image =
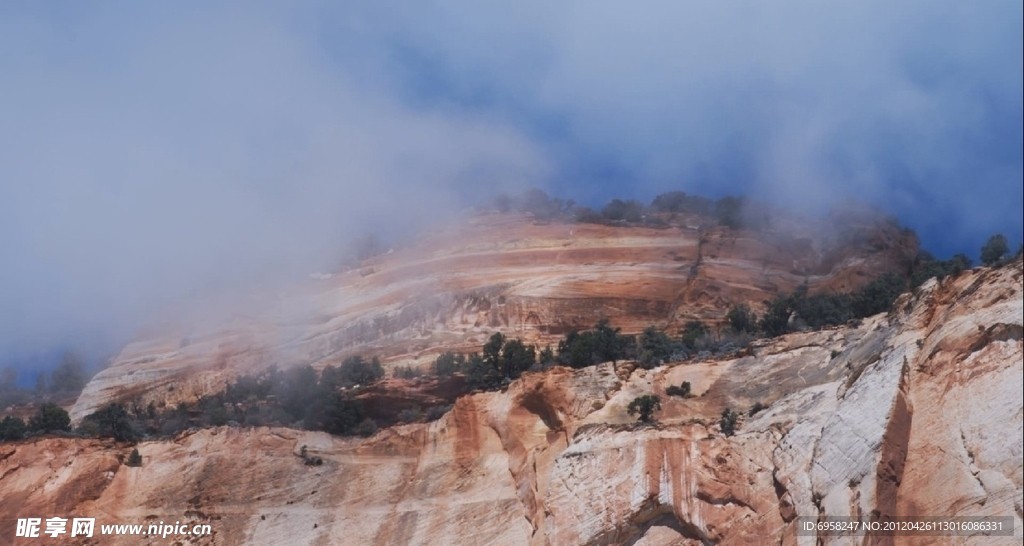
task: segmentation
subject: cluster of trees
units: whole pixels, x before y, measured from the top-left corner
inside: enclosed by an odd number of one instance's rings
[[[432,366],[432,372],[438,376],[445,377],[458,373],[465,376],[469,388],[488,390],[498,388],[517,378],[525,371],[546,369],[555,363],[578,369],[611,361],[636,360],[640,366],[649,369],[670,361],[682,360],[703,352],[720,354],[740,348],[752,339],[752,335],[728,331],[715,334],[701,321],[689,321],[675,338],[654,326],[647,327],[639,335],[624,335],[606,319],[600,319],[590,330],[569,330],[557,344],[557,352],[550,347],[539,350],[516,339],[508,339],[500,333],[493,334],[479,353],[466,354],[447,352],[438,356]]]
[[[563,219],[586,223],[629,225],[645,225],[664,228],[668,223],[654,214],[688,213],[714,217],[722,225],[737,228],[750,226],[745,210],[747,203],[744,197],[728,196],[715,200],[678,191],[667,192],[656,196],[648,206],[634,199],[613,199],[598,210],[584,206],[578,206],[574,201],[555,198],[538,189],[532,189],[515,196],[501,194],[494,199],[492,206],[500,212],[516,211],[528,213],[538,220]]]
[[[792,294],[781,295],[766,303],[765,313],[760,319],[745,305],[734,306],[728,311],[727,320],[734,331],[758,333],[770,336],[782,335],[796,329],[808,328],[815,329],[844,323],[852,319],[862,318],[889,310],[898,296],[907,290],[916,288],[932,277],[940,279],[957,274],[972,267],[972,260],[964,254],[957,254],[946,260],[940,260],[926,252],[921,252],[916,259],[907,278],[889,272],[880,276],[853,293],[823,293],[808,295],[806,286],[802,286]],[[1008,245],[1004,236],[996,234],[986,242],[981,251],[982,262],[986,265],[998,265],[1010,259]],[[1015,257],[1022,254],[1020,249]]]
[[[680,190],[657,195],[648,207],[635,200],[613,199],[599,211],[584,207],[576,207],[575,212],[575,221],[589,223],[636,225],[641,224],[656,227],[664,227],[668,225],[664,220],[651,213],[688,213],[714,217],[719,224],[734,228],[751,227],[747,210],[747,201],[744,197],[726,196],[716,201],[704,197],[688,195]]]
[[[407,379],[415,379],[421,377],[423,374],[422,370],[417,367],[407,365],[395,367],[391,375],[396,378]]]
[[[981,261],[984,265],[991,266],[999,265],[1006,262],[1011,259],[1020,258],[1024,253],[1024,245],[1019,245],[1018,250],[1011,257],[1009,244],[1007,238],[1001,234],[997,234],[990,237],[986,242],[981,249],[980,256]]]
[[[633,399],[626,408],[629,415],[637,415],[639,423],[654,423],[654,413],[662,409],[660,397],[648,394]],[[739,426],[740,413],[727,406],[722,412],[719,421],[720,430],[727,437],[735,435]],[[761,402],[756,402],[746,413],[751,417],[769,407]],[[684,396],[689,396],[689,383],[684,381],[683,385],[687,394]],[[671,389],[678,387],[670,387],[667,392],[672,395]]]
[[[677,337],[673,337],[655,326],[649,326],[637,335],[622,335],[619,328],[613,328],[607,319],[601,319],[592,329],[580,332],[575,330],[568,332],[558,346],[557,362],[575,368],[585,367],[608,361],[635,360],[643,368],[650,369],[670,361],[682,360],[703,352],[727,352],[740,347],[750,340],[749,336],[739,336],[732,332],[721,332],[714,334],[708,326],[699,321],[690,321],[685,324]]]
[[[534,346],[525,344],[519,339],[509,339],[499,332],[492,335],[483,347],[481,353],[466,354],[447,352],[438,356],[433,365],[433,372],[439,376],[450,376],[458,372],[463,373],[470,388],[487,390],[498,388],[519,377],[522,373],[535,367],[538,363],[538,352]],[[540,363],[549,363],[553,361],[553,354],[549,348],[540,351]]]
[[[653,200],[651,204],[651,209],[657,212],[668,213],[688,213],[702,215],[710,215],[715,213],[716,205],[713,200],[700,196],[689,195],[681,191],[673,191],[658,195]]]
[[[561,217],[569,217],[574,209],[576,203],[571,200],[564,200],[551,197],[545,192],[539,189],[530,189],[517,196],[511,196],[504,194],[498,195],[493,202],[494,208],[501,212],[507,212],[513,210],[530,214],[538,220],[550,220]]]
[[[757,335],[776,336],[807,328],[814,329],[841,324],[853,319],[866,317],[888,310],[897,297],[908,288],[907,280],[892,274],[885,274],[852,293],[830,293],[808,294],[806,284],[790,294],[782,294],[767,302],[765,312],[760,318],[744,303],[731,307],[726,316],[727,321],[733,331]]]
[[[766,210],[769,206],[765,204],[753,204],[746,197],[728,195],[717,200],[713,200],[699,196],[689,195],[681,191],[672,191],[656,196],[651,204],[651,210],[664,213],[686,213],[714,217],[717,223],[734,229],[762,227],[769,223],[770,219],[766,214],[753,214],[754,210]]]
[[[626,349],[629,345],[629,339],[620,334],[621,329],[612,327],[607,319],[600,319],[593,329],[580,332],[575,330],[569,331],[558,345],[558,362],[574,368],[581,368],[609,361],[613,362],[627,357]]]
[[[585,223],[665,227],[669,224],[659,215],[684,213],[712,217],[721,225],[735,229],[765,227],[771,220],[768,213],[754,214],[755,210],[765,210],[768,205],[760,204],[754,206],[746,197],[729,195],[716,200],[679,191],[671,191],[657,195],[648,206],[634,199],[613,199],[598,210],[578,205],[572,200],[553,198],[540,189],[530,189],[516,196],[499,195],[492,204],[498,210],[504,212],[512,210],[528,213],[540,220],[562,219]],[[911,274],[910,285],[915,287],[929,278],[955,274],[970,267],[970,259],[960,253],[947,260],[938,260],[927,253],[922,253]],[[1001,233],[992,236],[981,249],[980,260],[983,265],[997,265],[1011,257],[1008,240]],[[1019,257],[1024,251],[1022,245],[1012,257]]]
[[[663,228],[666,224],[656,218],[647,216],[647,211],[643,204],[635,200],[629,200],[613,199],[598,211],[587,207],[578,207],[574,209],[574,220],[581,223],[611,224],[624,225],[634,225],[645,224]]]
[[[470,388],[487,390],[498,388],[517,378],[525,371],[545,369],[557,363],[575,368],[581,368],[609,361],[615,361],[635,357],[639,351],[646,351],[652,360],[667,358],[672,352],[675,345],[667,336],[652,327],[640,336],[625,336],[606,319],[600,319],[591,330],[570,330],[558,344],[557,353],[549,346],[538,351],[535,346],[525,344],[519,339],[509,339],[500,333],[494,333],[483,347],[481,353],[464,354],[448,352],[439,355],[433,364],[432,371],[439,376],[449,376],[459,372],[464,375]]]
[[[347,389],[376,382],[385,375],[378,358],[368,360],[354,355],[337,366],[328,366],[319,372],[307,365],[281,371],[275,367],[262,374],[241,376],[222,391],[203,398],[193,404],[182,403],[173,408],[158,408],[153,402],[147,405],[112,403],[84,418],[75,432],[83,436],[111,438],[131,443],[147,436],[170,436],[190,427],[217,426],[236,424],[250,426],[276,425],[324,431],[340,435],[372,435],[377,429],[376,423],[367,417],[362,402],[354,397]],[[0,421],[0,439],[6,440],[22,438],[33,433],[71,431],[69,418],[66,412],[55,404],[45,403],[26,424],[19,418],[9,416]],[[424,416],[429,417],[436,413],[428,411]]]
[[[673,338],[658,328],[650,326],[637,336],[634,351],[627,351],[627,356],[636,360],[641,367],[649,369],[671,361],[683,360],[695,356],[717,354],[725,354],[745,346],[752,340],[753,336],[741,330],[727,329],[715,332],[701,321],[691,320],[684,325],[677,338]]]
[[[939,260],[926,251],[922,251],[915,260],[910,277],[910,285],[915,288],[934,276],[940,280],[948,276],[954,276],[965,270],[970,269],[972,265],[971,259],[963,254],[956,254],[947,260]]]
[[[309,365],[280,370],[273,368],[259,376],[248,375],[240,377],[220,393],[203,399],[194,407],[178,408],[177,413],[199,414],[201,423],[217,426],[233,422],[249,426],[272,425],[284,425],[342,435],[358,434],[369,435],[376,431],[376,424],[366,416],[362,402],[354,397],[348,389],[373,384],[384,377],[384,369],[377,358],[368,360],[361,356],[353,356],[346,359],[337,367],[329,365],[318,372]]]
[[[0,420],[0,441],[18,440],[35,434],[71,431],[69,414],[62,407],[50,402],[41,404],[36,411],[29,419],[27,423],[19,417],[9,415]]]
[[[671,385],[666,390],[666,395],[684,398],[688,398],[692,396],[692,387],[690,381],[683,381],[679,386]]]

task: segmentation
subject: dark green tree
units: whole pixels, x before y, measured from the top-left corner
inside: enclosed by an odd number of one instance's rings
[[[22,439],[26,432],[26,426],[23,420],[18,417],[9,415],[0,420],[0,441],[6,441]]]
[[[741,197],[727,196],[718,200],[715,204],[715,216],[720,224],[733,229],[738,229],[744,227],[743,216],[742,216],[745,203],[745,199]]]
[[[891,273],[887,273],[867,284],[854,294],[852,300],[853,312],[856,317],[865,317],[890,310],[897,297],[907,288],[907,283],[903,278]]]
[[[331,365],[327,365],[322,369],[316,382],[318,387],[328,392],[333,392],[347,385],[347,377],[342,371],[340,367],[336,367]],[[303,382],[307,384],[309,379],[308,372],[304,372],[305,377]]]
[[[574,218],[577,222],[584,223],[604,223],[604,217],[599,213],[588,207],[579,206],[573,209]]]
[[[651,208],[659,212],[681,212],[687,196],[683,191],[673,191],[657,195],[651,203]]]
[[[421,377],[423,374],[420,368],[409,365],[402,366],[399,366],[393,369],[393,377],[403,379],[415,379]]]
[[[505,343],[505,336],[499,332],[495,332],[489,339],[482,349],[482,357],[485,362],[493,367],[497,370],[501,368],[501,350]]]
[[[1009,253],[1009,247],[1007,239],[1003,234],[996,234],[989,238],[981,250],[980,257],[982,264],[989,266],[994,265],[1004,258]]]
[[[972,267],[972,260],[966,255],[962,253],[956,253],[946,262],[949,264],[948,269],[948,274],[957,274]]]
[[[549,344],[543,350],[542,348],[538,356],[538,362],[543,365],[547,366],[552,364],[556,362],[556,358],[555,354]]]
[[[341,393],[336,392],[331,394],[329,403],[320,423],[314,423],[314,428],[319,428],[329,433],[339,435],[346,435],[352,433],[364,417],[363,407],[361,402]]]
[[[125,461],[125,465],[131,467],[142,467],[142,457],[137,448],[133,448],[133,449]]]
[[[723,410],[719,424],[722,431],[725,436],[731,436],[735,434],[739,415],[738,413],[730,408],[727,408]]]
[[[768,406],[762,402],[758,401],[749,409],[748,414],[751,417],[764,410],[768,408]]]
[[[611,327],[608,319],[601,319],[595,326],[593,330],[578,332],[574,330],[568,332],[563,340],[559,342],[559,360],[564,363],[576,368],[593,365],[608,361],[616,361],[624,357],[627,340],[619,334],[620,329]]]
[[[624,201],[619,199],[614,199],[602,209],[602,216],[611,221],[624,221],[633,223],[640,222],[643,217],[643,205],[637,201],[633,200]]]
[[[231,416],[222,404],[209,408],[205,413],[205,421],[208,426],[218,427],[227,425],[227,423],[231,420]]]
[[[47,402],[42,404],[34,415],[30,419],[28,425],[29,432],[45,432],[66,431],[70,430],[70,418],[67,412],[59,406],[51,402]]]
[[[787,296],[777,296],[776,298],[766,303],[766,310],[760,321],[759,327],[767,336],[778,336],[789,332],[789,320],[791,313],[791,299]]]
[[[108,437],[113,438],[118,441],[133,441],[137,439],[137,435],[133,427],[133,423],[128,413],[122,405],[117,403],[111,403],[85,418],[95,423],[97,427],[97,432],[100,437]]]
[[[374,435],[378,430],[378,426],[376,422],[370,418],[366,418],[357,425],[355,429],[355,433],[363,437],[369,437]]]
[[[911,275],[911,287],[916,288],[931,278],[936,278],[941,279],[947,274],[944,262],[935,259],[930,253],[921,252],[916,260]]]
[[[228,385],[225,391],[225,397],[226,401],[234,403],[242,402],[250,400],[256,400],[265,399],[269,393],[272,386],[267,377],[259,377],[247,374],[239,377],[235,381]]]
[[[434,373],[439,376],[444,377],[450,376],[464,368],[466,361],[465,355],[450,352],[445,352],[438,356],[435,360],[433,367]]]
[[[652,209],[659,212],[685,212],[699,214],[710,214],[714,209],[714,203],[710,200],[704,197],[688,195],[681,191],[672,191],[656,196],[651,205]]]
[[[364,385],[369,385],[383,378],[384,376],[384,371],[379,359],[375,357],[371,360],[367,361],[361,356],[356,355],[348,358],[343,361],[339,367],[339,371],[341,384],[345,386]]]
[[[669,386],[666,390],[666,394],[679,397],[686,398],[690,397],[692,388],[690,381],[684,381],[678,386],[673,385]]]
[[[314,406],[318,401],[314,396],[317,391],[318,379],[316,371],[308,365],[290,368],[281,373],[271,390],[281,404],[282,408],[295,421],[305,419],[312,403]]]
[[[517,378],[525,371],[529,370],[536,362],[536,353],[535,349],[532,345],[528,346],[518,339],[513,339],[505,342],[501,355],[501,360],[503,375],[511,379]]]
[[[681,333],[681,340],[684,346],[693,351],[697,350],[698,340],[709,334],[709,328],[702,322],[695,320],[691,320],[686,323]]]
[[[757,318],[748,305],[741,303],[730,308],[726,317],[732,329],[738,333],[755,333],[757,329]]]
[[[594,336],[589,332],[579,332],[571,329],[559,343],[558,348],[558,357],[561,362],[575,368],[580,368],[592,365],[594,364]]]
[[[495,389],[501,386],[502,376],[494,366],[487,362],[479,355],[473,354],[467,359],[466,368],[466,380],[470,388],[488,390]]]
[[[558,216],[564,209],[564,202],[560,199],[550,197],[547,193],[542,190],[533,188],[525,191],[520,198],[520,210],[531,214],[535,219],[542,220],[549,220]]]
[[[952,275],[957,275],[972,266],[971,259],[961,253],[956,254],[947,260],[937,260],[929,252],[923,251],[917,257],[913,266],[910,281],[910,286],[915,289],[929,279],[934,277],[940,279]]]
[[[626,341],[623,337],[619,335],[620,329],[611,327],[609,320],[605,318],[601,318],[595,326],[594,331],[594,347],[597,358],[596,363],[611,361],[615,362],[619,359],[623,358]]]
[[[671,338],[660,330],[653,326],[648,326],[637,338],[637,354],[638,360],[641,366],[647,369],[651,369],[668,361],[673,352],[673,344]]]
[[[638,414],[638,421],[646,423],[653,421],[653,413],[661,409],[660,398],[654,395],[644,395],[633,399],[627,407],[627,410],[630,415]]]
[[[851,297],[846,294],[824,293],[807,296],[792,299],[792,310],[811,328],[818,329],[826,326],[842,324],[854,317]]]

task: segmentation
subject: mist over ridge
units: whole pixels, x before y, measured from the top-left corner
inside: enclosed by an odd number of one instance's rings
[[[1015,250],[1022,232],[1021,5],[871,2],[848,6],[662,3],[627,12],[609,2],[549,6],[527,2],[507,11],[464,3],[429,3],[401,11],[311,3],[287,10],[274,4],[150,6],[0,7],[0,66],[8,83],[0,90],[0,248],[5,266],[0,274],[0,355],[20,363],[73,344],[96,353],[114,349],[146,325],[188,310],[197,298],[209,320],[234,313],[238,294],[258,294],[337,266],[350,242],[372,232],[387,239],[460,214],[470,205],[532,186],[597,208],[611,197],[649,199],[670,189],[711,196],[743,194],[817,213],[852,195],[896,215],[939,255],[975,251],[990,233],[1005,232]]]

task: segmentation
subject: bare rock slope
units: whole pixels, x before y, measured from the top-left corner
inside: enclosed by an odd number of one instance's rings
[[[796,516],[845,515],[1012,515],[1016,536],[985,540],[985,544],[1021,543],[1024,400],[1021,383],[1024,300],[1021,261],[1005,267],[970,271],[903,296],[892,312],[865,320],[858,326],[795,334],[760,343],[744,358],[671,365],[622,377],[614,364],[527,374],[504,391],[465,396],[438,422],[393,427],[363,441],[285,429],[222,428],[182,434],[173,440],[141,443],[142,468],[118,465],[128,447],[98,441],[47,438],[0,446],[0,523],[24,513],[79,513],[117,521],[209,521],[216,533],[194,542],[214,544],[814,544],[814,538],[796,535]],[[640,426],[625,411],[630,400],[652,392],[664,401],[655,426]],[[747,410],[757,401],[769,408],[741,419],[737,435],[724,437],[717,423],[723,407]],[[666,387],[690,380],[696,397],[667,397]],[[303,446],[324,460],[323,466],[307,467],[297,455]],[[936,537],[902,538],[895,543],[935,543]]]

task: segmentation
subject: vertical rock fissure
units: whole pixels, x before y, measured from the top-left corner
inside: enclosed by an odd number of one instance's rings
[[[908,360],[904,358],[897,392],[882,441],[877,469],[877,484],[875,494],[875,512],[882,517],[897,517],[897,501],[909,446],[913,412],[910,402],[909,383],[910,366]]]

